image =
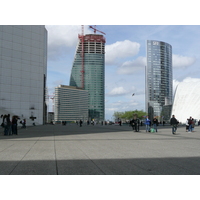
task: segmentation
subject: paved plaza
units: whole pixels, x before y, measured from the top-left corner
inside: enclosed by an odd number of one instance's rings
[[[189,133],[185,132],[185,127],[178,127],[177,135],[172,135],[170,126],[158,126],[158,133],[146,133],[143,126],[139,132],[133,132],[131,128],[126,125],[122,126],[106,125],[108,126],[94,125],[84,125],[80,127],[75,124],[67,124],[66,126],[58,125],[49,125],[30,127],[23,129],[19,128],[18,135],[4,136],[2,127],[1,130],[0,140],[0,174],[3,175],[200,175],[200,127],[195,126],[195,132]]]

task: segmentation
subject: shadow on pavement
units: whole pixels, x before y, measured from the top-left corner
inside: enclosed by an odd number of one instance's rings
[[[89,125],[84,125],[81,127],[75,124],[69,124],[65,126],[59,125],[51,125],[47,124],[49,125],[44,125],[27,127],[26,129],[21,129],[21,127],[18,127],[18,135],[4,136],[2,127],[0,130],[0,139],[9,139],[22,138],[37,137],[41,137],[65,135],[87,134],[103,133],[114,132],[122,132],[131,131],[133,132],[132,128],[128,125],[119,126],[111,125],[103,125],[105,126],[97,125],[93,125],[95,126]],[[169,128],[171,128],[168,126],[160,126],[158,130]],[[141,132],[145,133],[145,126],[141,126],[140,129]],[[172,130],[169,130],[169,134],[170,132]],[[157,134],[159,134],[160,133],[155,133]],[[150,133],[153,134],[155,134],[154,133]]]
[[[100,133],[113,132],[130,131],[133,129],[127,125],[123,126],[119,126],[109,125],[105,126],[97,125],[91,126],[93,125],[84,125],[81,127],[75,124],[70,124],[72,125],[61,126],[63,125],[44,125],[27,127],[26,129],[20,129],[22,128],[18,127],[18,135],[16,135],[4,136],[3,131],[3,129],[0,130],[0,139],[10,139],[17,138],[36,137],[41,137],[52,136],[57,135],[55,136],[62,135],[70,135],[83,134]]]
[[[125,159],[105,159],[83,160],[73,160],[41,161],[36,160],[34,161],[0,161],[0,174],[3,175],[59,175],[200,175],[200,157],[185,157],[183,158],[157,158]]]

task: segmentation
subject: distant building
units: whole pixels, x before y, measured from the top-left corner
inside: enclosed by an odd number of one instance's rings
[[[17,115],[22,119],[26,119],[28,125],[35,123],[36,124],[41,124],[45,123],[46,119],[45,89],[46,87],[47,65],[47,32],[44,25],[2,25],[0,28],[0,114],[4,114]]]
[[[87,121],[88,119],[88,91],[76,87],[63,85],[59,85],[59,86],[55,88],[55,105],[54,110],[55,108],[54,117],[54,122],[71,121],[69,122],[78,120]]]
[[[200,120],[200,82],[183,82],[179,84],[178,85],[176,89],[174,99],[171,115],[173,115],[174,114],[177,119],[182,123],[186,123],[186,121],[190,116],[195,119],[198,120]]]
[[[105,76],[105,39],[103,35],[95,34],[89,34],[84,36],[84,44],[82,47],[82,40],[79,36],[79,42],[77,48],[75,57],[72,69],[70,80],[70,86],[75,86],[81,88],[88,91],[89,97],[89,105],[88,107],[90,120],[100,120],[100,121],[104,120],[105,114]],[[84,72],[82,67],[84,61]],[[84,55],[81,54],[84,52]]]
[[[172,105],[172,97],[173,93],[172,82],[172,46],[169,44],[164,42],[152,40],[147,40],[147,55],[146,78],[146,110],[151,120],[155,116],[157,116],[159,120],[168,120],[170,117],[169,113],[170,113]]]
[[[50,123],[54,121],[54,112],[48,112],[47,117],[47,123]]]

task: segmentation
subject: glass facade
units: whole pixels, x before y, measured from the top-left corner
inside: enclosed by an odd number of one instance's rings
[[[152,40],[147,40],[147,55],[146,78],[146,111],[152,120],[153,116],[157,116],[161,120],[163,108],[163,106],[170,105],[172,105],[172,52],[172,48],[170,44],[164,42]],[[168,116],[164,116],[165,119]]]
[[[0,106],[1,114],[9,113],[11,115],[17,115],[21,118],[26,118],[28,124],[33,123],[30,117],[35,117],[35,123],[42,124],[44,123],[46,110],[45,101],[46,73],[47,75],[47,32],[45,26],[27,25],[6,25],[4,26],[0,26]]]
[[[72,69],[70,80],[70,86],[82,87],[83,82],[84,89],[88,91],[89,99],[89,105],[88,109],[89,115],[89,120],[104,120],[105,110],[105,105],[104,101],[105,97],[104,93],[105,79],[105,40],[102,35],[94,34],[84,35],[84,79],[82,76],[82,63],[83,59],[82,56],[82,42],[80,38],[80,40],[77,49]]]
[[[76,87],[61,85],[60,86],[55,88],[55,108],[54,119],[56,122],[67,121],[75,121],[80,120],[84,121],[88,120],[88,91]]]

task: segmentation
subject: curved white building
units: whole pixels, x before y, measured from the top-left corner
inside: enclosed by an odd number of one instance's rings
[[[174,104],[173,102],[172,112],[179,121],[179,122],[184,123],[186,122],[187,118],[189,118],[191,116],[195,119],[199,120],[200,118],[200,82],[182,82],[177,86],[174,98]]]

